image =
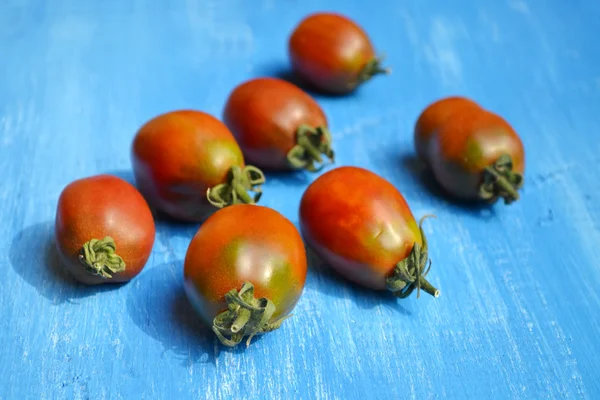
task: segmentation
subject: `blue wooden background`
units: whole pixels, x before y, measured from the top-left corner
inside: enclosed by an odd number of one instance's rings
[[[0,399],[206,399],[229,398],[257,399],[544,398],[600,398],[600,140],[600,3],[593,0],[382,0],[369,2],[353,0],[191,0],[185,1],[1,0],[0,5],[0,301]],[[157,243],[145,271],[131,283],[117,289],[80,287],[61,271],[52,243],[54,212],[60,190],[75,178],[109,172],[131,180],[129,147],[137,126],[158,113],[187,106],[219,115],[230,89],[249,77],[287,73],[286,42],[290,30],[306,13],[321,9],[342,11],[364,25],[394,73],[374,80],[347,98],[317,97],[330,119],[339,165],[358,165],[372,169],[398,185],[417,216],[434,212],[439,218],[426,223],[434,263],[430,277],[443,293],[439,300],[427,296],[400,301],[346,284],[313,260],[304,293],[292,319],[245,350],[223,350],[193,314],[182,289],[182,260],[196,225],[157,223]],[[521,134],[527,150],[526,187],[518,204],[487,209],[456,204],[444,197],[414,160],[411,132],[416,116],[428,102],[447,94],[467,94],[507,118]],[[280,211],[296,223],[300,196],[314,175],[270,175],[262,202]]]

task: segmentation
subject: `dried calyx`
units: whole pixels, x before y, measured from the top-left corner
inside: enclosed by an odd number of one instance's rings
[[[523,186],[523,175],[513,171],[513,161],[509,155],[502,155],[497,161],[484,170],[482,178],[483,180],[480,187],[479,194],[482,199],[494,203],[499,197],[503,198],[505,204],[509,204],[519,199],[519,195],[517,191]]]
[[[258,202],[262,194],[261,186],[265,181],[265,176],[261,170],[253,166],[245,166],[243,169],[238,166],[233,166],[230,170],[226,182],[215,186],[207,190],[207,198],[210,203],[216,207],[221,208],[229,205],[245,203],[246,204],[254,204]],[[254,192],[253,197],[247,192]]]
[[[79,255],[79,259],[86,271],[93,275],[99,276],[106,279],[112,278],[114,274],[124,271],[127,267],[124,261],[116,252],[116,245],[114,240],[108,236],[101,240],[92,239],[84,244]]]
[[[354,85],[355,87],[369,80],[373,77],[380,74],[391,74],[391,68],[383,68],[382,64],[384,57],[382,56],[380,57],[374,57],[368,61],[359,73],[356,81]]]
[[[332,139],[330,132],[325,126],[313,128],[307,125],[301,125],[298,129],[296,135],[296,145],[288,152],[287,157],[288,164],[295,169],[305,169],[311,172],[316,172],[323,168],[323,159],[322,155],[326,156],[331,162],[334,162],[334,153],[331,147]]]
[[[272,301],[266,298],[255,299],[254,294],[254,287],[251,283],[245,282],[240,290],[233,289],[226,294],[225,297],[228,309],[215,317],[213,321],[213,325],[212,329],[222,343],[227,346],[232,347],[240,343],[245,336],[249,336],[246,342],[247,347],[255,335],[266,333],[279,328],[283,321],[290,316],[286,316],[275,321],[270,321],[276,310],[275,306]]]
[[[425,279],[431,267],[431,262],[428,257],[428,244],[422,226],[423,221],[429,217],[434,217],[431,215],[425,215],[419,222],[419,227],[422,239],[422,245],[415,243],[411,252],[408,257],[398,263],[386,281],[387,289],[393,293],[396,297],[403,298],[409,297],[416,288],[417,292],[417,298],[419,298],[421,289],[435,297],[439,296],[439,291]]]

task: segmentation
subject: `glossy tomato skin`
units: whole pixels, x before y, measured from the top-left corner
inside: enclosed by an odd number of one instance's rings
[[[292,223],[276,211],[266,207],[255,205],[236,204],[219,210],[206,220],[192,240],[187,251],[184,264],[184,282],[187,295],[194,307],[205,322],[210,325],[217,314],[227,309],[224,295],[232,289],[239,289],[245,281],[253,284],[256,298],[265,297],[271,300],[277,308],[271,319],[275,320],[288,315],[296,305],[303,291],[307,272],[307,265],[305,249],[300,234]]]
[[[202,221],[216,209],[206,199],[207,189],[226,181],[230,170],[234,166],[245,167],[242,152],[232,134],[224,124],[209,114],[194,110],[178,110],[159,115],[146,123],[139,129],[134,139],[132,149],[132,160],[136,182],[140,190],[152,206],[174,218],[187,221]]]
[[[141,194],[130,183],[111,175],[99,175],[74,181],[65,187],[59,197],[55,222],[55,237],[58,252],[63,263],[73,277],[84,284],[93,285],[111,282],[127,282],[139,274],[149,258],[155,239],[155,225],[150,209]],[[107,236],[113,237],[116,247],[116,253],[125,261],[126,267],[124,271],[116,273],[109,279],[88,273],[80,261],[79,256],[85,243],[95,238],[101,240]]]
[[[512,171],[523,176],[525,165],[525,154],[523,145],[521,140],[510,124],[501,116],[484,109],[474,110],[472,109],[457,113],[447,120],[432,139],[430,143],[430,166],[437,180],[445,190],[454,196],[466,200],[475,200],[480,198],[480,188],[482,181],[482,174],[485,169],[495,163],[502,155],[509,155],[513,164]]]
[[[288,50],[293,70],[299,77],[321,91],[337,94],[351,93],[361,82],[359,75],[368,63],[376,59],[375,51],[371,42],[364,30],[353,21],[342,15],[334,13],[316,13],[308,16],[296,26],[289,39]]]
[[[389,182],[378,175],[363,168],[346,166],[336,168],[322,175],[309,186],[302,197],[300,208],[300,224],[302,233],[308,246],[314,250],[316,254],[343,276],[363,286],[377,290],[386,290],[386,279],[397,263],[406,258],[416,243],[423,244],[419,227],[401,193]]]
[[[291,169],[286,157],[288,153],[296,144],[296,134],[300,125],[305,124],[311,127],[327,127],[327,118],[318,103],[309,95],[296,86],[286,81],[275,78],[258,78],[243,83],[234,89],[228,98],[223,115],[223,119],[236,138],[248,163],[264,168],[279,170],[286,170]]]
[[[449,96],[433,102],[426,107],[419,116],[416,122],[414,132],[414,141],[417,154],[422,161],[429,162],[428,152],[430,139],[446,122],[446,121],[456,113],[467,112],[474,109],[479,110],[480,106],[471,99],[461,96]]]

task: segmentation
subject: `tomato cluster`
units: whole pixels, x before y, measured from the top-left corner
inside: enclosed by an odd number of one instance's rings
[[[55,228],[57,249],[66,267],[77,280],[88,285],[128,282],[140,273],[150,258],[155,236],[153,211],[176,220],[202,223],[186,249],[183,271],[185,293],[199,314],[225,346],[235,346],[244,339],[278,329],[300,300],[307,276],[306,245],[343,277],[372,290],[386,290],[401,299],[421,290],[437,298],[440,292],[426,278],[431,266],[428,254],[428,242],[421,225],[426,216],[417,221],[400,191],[380,175],[357,166],[336,167],[321,175],[304,190],[299,210],[299,229],[275,209],[259,205],[266,170],[318,172],[336,159],[326,114],[315,99],[299,86],[275,77],[262,77],[242,82],[229,93],[221,119],[198,110],[173,110],[156,116],[140,126],[133,139],[130,154],[137,188],[116,176],[100,175],[76,180],[65,187],[58,201]],[[463,96],[443,98],[426,107],[415,124],[414,139],[417,155],[431,168],[436,179],[451,194],[460,198],[493,201],[501,197],[507,204],[515,200],[523,183],[524,151],[518,135],[504,119]],[[353,91],[377,74],[387,73],[364,30],[345,16],[331,13],[316,13],[302,20],[289,36],[289,57],[293,71],[306,83],[319,90],[340,95]]]

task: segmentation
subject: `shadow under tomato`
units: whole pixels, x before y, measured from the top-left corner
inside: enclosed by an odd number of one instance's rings
[[[384,306],[394,311],[407,316],[411,316],[412,312],[400,304],[400,300],[396,298],[386,291],[377,291],[366,288],[346,279],[326,265],[311,249],[307,247],[307,251],[309,270],[315,275],[316,283],[311,279],[307,279],[307,286],[313,286],[315,290],[319,291],[326,295],[344,299],[350,297],[359,308],[369,310],[379,306]]]
[[[408,176],[412,176],[415,182],[419,187],[439,201],[443,202],[449,206],[463,212],[467,212],[479,218],[484,217],[493,217],[497,214],[494,208],[494,204],[488,204],[484,202],[470,201],[462,200],[452,196],[444,190],[435,178],[432,172],[422,161],[418,159],[416,155],[410,154],[406,154],[402,156],[400,161],[405,170],[409,172]]]
[[[312,96],[317,98],[340,99],[346,100],[354,96],[359,92],[360,88],[348,94],[337,94],[325,91],[320,89],[303,79],[293,72],[291,68],[286,63],[276,63],[278,64],[270,63],[258,69],[258,72],[261,77],[272,77],[281,79],[289,82],[297,86]]]
[[[163,212],[154,208],[149,204],[147,199],[146,199],[155,221],[158,231],[160,227],[165,226],[173,227],[175,231],[182,230],[197,229],[200,224],[199,222],[193,222],[178,220]],[[137,188],[133,171],[129,170],[114,170],[105,172],[107,174],[113,175],[126,181]]]
[[[183,287],[182,268],[180,261],[153,266],[146,270],[135,280],[131,286],[127,301],[127,308],[130,318],[140,330],[162,344],[165,352],[172,352],[177,356],[181,358],[184,365],[189,365],[195,363],[208,363],[215,364],[218,350],[216,339],[212,331],[204,325],[188,300]]]
[[[285,185],[304,186],[309,184],[310,182],[309,176],[306,174],[312,174],[311,172],[305,171],[276,171],[264,170],[267,185],[271,182],[280,183]]]
[[[162,234],[171,237],[175,236],[177,237],[192,238],[202,224],[202,222],[188,222],[177,220],[163,214],[155,214],[155,223],[157,235]]]
[[[100,292],[115,290],[126,284],[114,283],[90,286],[79,283],[73,278],[63,266],[59,257],[55,242],[53,222],[49,221],[42,223],[36,224],[22,230],[12,239],[9,255],[10,264],[14,270],[26,283],[35,288],[38,293],[54,304],[61,304],[65,302],[71,302],[77,299],[95,295]]]

